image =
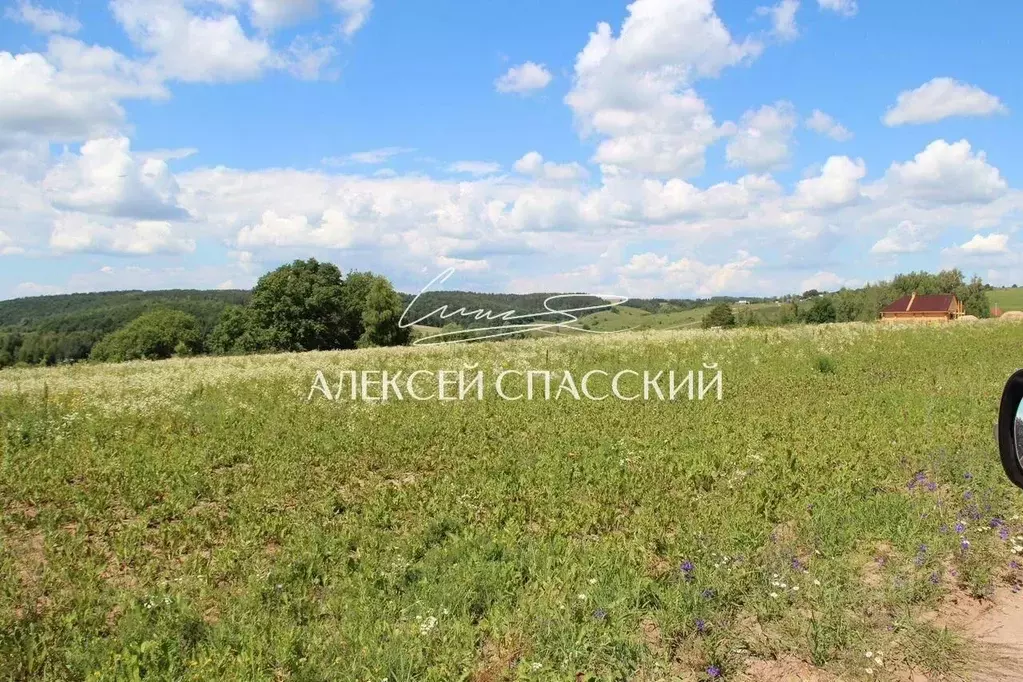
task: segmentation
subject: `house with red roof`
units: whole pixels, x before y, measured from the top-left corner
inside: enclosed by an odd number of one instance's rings
[[[902,321],[949,321],[957,319],[965,314],[964,306],[954,294],[924,295],[917,295],[914,291],[912,295],[904,296],[884,308],[881,313],[881,320],[889,322]]]

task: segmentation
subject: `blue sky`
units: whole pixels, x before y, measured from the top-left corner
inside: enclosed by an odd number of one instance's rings
[[[1021,60],[1013,32],[1023,19],[1023,4],[1007,1],[985,3],[983,12],[957,1],[780,0],[776,2],[661,0],[566,2],[514,1],[401,3],[367,0],[113,0],[106,2],[12,0],[0,20],[0,204],[0,297],[128,288],[250,287],[260,274],[287,260],[312,256],[388,275],[402,290],[416,290],[448,267],[457,269],[448,286],[493,291],[599,291],[631,296],[761,295],[853,286],[908,270],[956,267],[1000,285],[1021,283],[1018,228],[1023,210],[1023,144],[1018,133],[1023,90],[1012,66]]]

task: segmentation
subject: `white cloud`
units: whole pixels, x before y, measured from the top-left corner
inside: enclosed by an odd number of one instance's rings
[[[634,296],[653,295],[667,291],[676,291],[683,295],[710,296],[749,291],[754,285],[754,271],[762,263],[761,259],[744,252],[739,252],[735,260],[721,264],[707,264],[687,257],[672,262],[667,256],[650,252],[635,255],[624,265],[617,268],[618,280],[615,287]]]
[[[832,272],[823,271],[819,271],[812,276],[803,280],[799,287],[800,291],[804,291],[815,290],[823,292],[836,291],[845,286],[845,282],[842,277]]]
[[[600,23],[576,59],[573,87],[565,99],[573,111],[583,136],[598,135],[602,138],[593,161],[617,169],[650,173],[691,176],[703,172],[706,148],[731,130],[717,125],[705,103],[691,87],[697,79],[716,76],[722,69],[757,57],[762,45],[750,39],[737,43],[713,9],[712,0],[637,0],[628,6],[629,13],[617,38],[608,23]]]
[[[858,11],[857,0],[818,0],[818,5],[823,9],[833,11],[841,15],[848,17],[854,16]]]
[[[514,163],[513,169],[518,173],[540,179],[555,182],[567,182],[580,180],[588,177],[588,171],[581,165],[575,162],[562,164],[551,162],[545,162],[543,156],[535,151],[526,154]]]
[[[1008,254],[1009,252],[1008,244],[1009,238],[1006,234],[992,233],[986,236],[978,234],[974,235],[969,241],[959,246],[952,249],[947,249],[946,253],[953,252],[965,256],[990,256]]]
[[[264,213],[259,223],[242,228],[237,235],[236,243],[243,249],[275,247],[315,246],[336,249],[348,248],[354,245],[357,237],[365,238],[371,236],[339,210],[328,210],[324,212],[319,225],[313,226],[304,214],[285,217],[278,216],[274,211],[270,210]]]
[[[772,21],[772,33],[781,40],[786,41],[792,40],[798,37],[799,31],[796,21],[796,14],[800,5],[800,0],[780,0],[779,4],[772,6],[762,6],[757,8],[756,13],[761,16],[770,16]]]
[[[951,78],[936,78],[913,90],[901,92],[898,96],[896,105],[888,109],[882,121],[888,126],[930,123],[957,116],[986,116],[1009,113],[1007,107],[996,97],[975,86],[959,82]]]
[[[911,221],[906,220],[901,222],[895,227],[889,230],[884,237],[877,241],[871,248],[871,253],[883,255],[917,253],[926,250],[929,241],[923,227]]]
[[[861,199],[860,181],[866,176],[866,165],[862,159],[854,160],[846,156],[831,156],[825,163],[819,175],[801,180],[797,184],[794,200],[799,206],[814,210],[826,210],[849,205]]]
[[[53,33],[74,34],[82,28],[78,20],[59,11],[35,5],[28,0],[19,0],[17,6],[8,8],[4,15],[9,19],[29,25],[34,30],[41,33]]]
[[[837,141],[848,141],[853,137],[852,133],[832,117],[818,109],[815,109],[810,117],[807,118],[805,124],[807,128],[820,134],[825,135]]]
[[[194,148],[178,148],[174,149],[157,149],[138,153],[137,156],[141,159],[147,160],[152,159],[163,161],[173,161],[180,160],[191,157],[198,153],[198,149]]]
[[[951,144],[941,138],[931,143],[911,161],[903,163],[893,163],[886,173],[885,179],[891,189],[907,199],[928,204],[984,203],[992,201],[1006,192],[1007,186],[998,169],[988,164],[984,151],[973,153],[969,142],[964,140]]]
[[[64,291],[61,287],[53,285],[47,285],[30,282],[21,282],[15,289],[20,296],[30,297],[35,296],[46,296],[64,293]]]
[[[501,165],[494,162],[463,160],[453,163],[448,166],[448,170],[455,173],[460,173],[478,176],[482,176],[495,174],[501,170]]]
[[[789,145],[792,134],[797,124],[796,113],[791,103],[782,101],[772,105],[766,105],[755,111],[747,111],[742,117],[738,132],[729,142],[726,149],[726,158],[731,166],[743,166],[753,170],[768,170],[782,166],[786,163],[789,157]]]
[[[23,249],[14,245],[12,238],[2,231],[0,231],[0,256],[8,256],[19,255],[25,252]]]
[[[194,251],[196,246],[193,240],[182,238],[175,234],[171,224],[163,221],[139,221],[128,223],[102,224],[80,214],[64,214],[57,219],[50,237],[50,247],[59,252],[78,252],[132,255],[152,255],[160,253],[185,253]]]
[[[188,218],[188,213],[178,203],[179,188],[165,161],[154,158],[138,158],[131,153],[130,142],[126,137],[95,139],[83,144],[79,155],[67,154],[48,173],[43,183],[57,208],[120,217],[150,220],[180,220]]]
[[[342,12],[344,19],[342,26],[342,31],[346,37],[350,37],[363,27],[368,19],[373,7],[373,0],[333,0],[333,4]]]
[[[396,156],[416,151],[412,148],[392,146],[377,149],[359,152],[355,152],[341,157],[327,157],[322,160],[323,164],[329,166],[339,166],[352,164],[375,165],[384,163]]]
[[[266,40],[248,37],[237,18],[233,14],[199,15],[190,13],[179,0],[111,0],[112,11],[131,39],[139,48],[153,55],[153,62],[166,77],[189,82],[214,82],[248,80],[256,77],[273,64],[273,51]]]
[[[85,45],[77,40],[61,37],[50,38],[47,54],[27,53],[15,55],[7,52],[0,52],[0,107],[0,147],[5,136],[21,135],[61,142],[78,141],[97,134],[107,134],[122,127],[124,114],[120,99],[165,98],[168,94],[154,71],[130,60],[111,49]]]
[[[523,94],[546,88],[552,80],[552,73],[543,65],[529,61],[517,66],[512,67],[495,81],[495,89],[501,93],[514,93]]]

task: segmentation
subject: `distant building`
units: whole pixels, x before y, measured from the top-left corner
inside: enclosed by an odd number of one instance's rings
[[[886,322],[907,321],[948,321],[956,319],[965,314],[964,306],[954,294],[926,295],[919,295],[915,293],[902,297],[883,309],[881,313],[881,320]]]

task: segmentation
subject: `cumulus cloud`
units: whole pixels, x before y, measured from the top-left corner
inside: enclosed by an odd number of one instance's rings
[[[831,156],[825,163],[819,175],[801,180],[797,183],[794,200],[798,206],[813,210],[828,210],[852,204],[862,198],[860,182],[866,175],[866,165],[862,159],[854,160],[846,156]]]
[[[624,265],[617,268],[618,280],[615,286],[634,295],[651,295],[668,290],[688,292],[703,297],[748,291],[753,287],[755,270],[762,263],[761,259],[746,252],[739,252],[733,261],[717,264],[707,264],[687,257],[672,261],[665,255],[648,252],[635,255]]]
[[[781,0],[777,5],[757,7],[756,13],[761,16],[770,16],[772,23],[772,33],[779,39],[785,41],[793,40],[798,37],[799,31],[796,21],[796,14],[800,5],[800,0]]]
[[[316,16],[321,5],[317,0],[210,0],[206,3],[195,0],[111,0],[111,8],[117,20],[137,47],[151,56],[151,62],[166,78],[190,82],[228,82],[254,79],[271,69],[285,70],[300,78],[309,79],[336,75],[327,68],[339,53],[332,35],[295,32],[288,47],[277,47],[272,40],[274,31]],[[339,17],[338,35],[350,38],[366,23],[373,6],[371,0],[333,0],[325,6]],[[250,22],[259,30],[259,34],[249,35],[240,17],[246,12]]]
[[[889,230],[884,237],[877,241],[871,248],[871,253],[880,255],[904,254],[921,252],[926,249],[929,241],[923,227],[911,221],[906,220],[901,222],[895,227]]]
[[[500,171],[501,165],[495,162],[477,161],[466,160],[453,163],[447,167],[450,172],[467,174],[477,176],[491,175]]]
[[[495,81],[495,89],[501,93],[513,93],[522,94],[544,89],[549,85],[553,78],[551,73],[544,65],[531,62],[526,62],[520,65],[512,67]]]
[[[583,179],[588,176],[587,169],[575,162],[562,164],[546,161],[540,153],[533,151],[526,154],[514,163],[513,169],[518,173],[540,179],[555,182],[569,182]]]
[[[166,77],[189,82],[213,82],[246,80],[258,76],[272,64],[273,51],[266,39],[248,37],[237,17],[232,14],[202,15],[193,14],[182,4],[174,0],[155,2],[151,0],[112,0],[111,7],[115,17],[138,47],[153,56],[154,63]]]
[[[727,126],[717,126],[706,104],[691,87],[697,79],[716,76],[725,68],[751,60],[761,53],[762,46],[751,38],[737,43],[714,11],[712,0],[637,0],[628,6],[629,14],[616,38],[608,23],[600,23],[576,59],[572,88],[565,101],[572,108],[582,135],[602,137],[593,161],[622,170],[661,174],[696,175],[704,169],[706,147],[731,131]]]
[[[354,245],[357,236],[366,237],[372,236],[346,216],[343,212],[336,210],[328,210],[323,213],[318,225],[312,225],[306,215],[297,215],[281,217],[271,210],[265,212],[258,223],[242,228],[237,235],[236,243],[242,249],[274,247],[314,246],[338,249],[348,248]]]
[[[139,158],[131,153],[129,140],[123,137],[95,139],[83,144],[78,155],[70,154],[61,159],[49,172],[43,183],[56,208],[111,216],[149,220],[183,220],[189,217],[187,211],[178,204],[179,187],[165,161],[157,158]]]
[[[883,119],[886,126],[930,123],[957,116],[986,116],[1009,113],[1007,107],[996,97],[975,86],[963,83],[947,77],[936,78],[913,90],[905,91],[899,94],[895,105],[888,110]]]
[[[983,203],[992,201],[1006,192],[1007,186],[998,169],[987,163],[986,154],[982,151],[974,153],[969,142],[963,139],[951,145],[942,138],[931,143],[912,160],[904,163],[893,163],[886,173],[885,179],[891,189],[907,199],[928,204]]]
[[[805,124],[808,129],[831,138],[837,141],[849,141],[853,136],[851,132],[829,115],[816,108],[806,120]]]
[[[2,231],[0,231],[0,256],[6,256],[19,255],[25,252],[23,249],[14,245],[12,238]]]
[[[818,0],[818,4],[821,9],[833,11],[843,16],[850,17],[855,15],[858,11],[857,0]]]
[[[161,221],[120,222],[111,224],[96,221],[80,214],[63,214],[56,221],[50,237],[50,247],[59,252],[79,252],[145,256],[157,254],[191,252],[195,250],[195,241],[178,237],[170,223]]]
[[[73,34],[81,30],[81,24],[77,19],[56,10],[35,5],[28,0],[20,0],[16,6],[8,8],[5,13],[6,18],[28,25],[34,30],[41,33],[54,33]]]
[[[131,60],[111,49],[86,45],[71,38],[55,37],[50,39],[47,54],[35,53],[14,54],[0,51],[0,90],[5,94],[0,99],[0,147],[5,136],[21,135],[61,142],[78,141],[97,134],[107,134],[123,126],[124,110],[119,101],[127,99],[166,98],[168,93],[154,71]]]
[[[790,153],[789,146],[792,134],[797,124],[797,119],[794,108],[791,103],[782,101],[772,105],[766,105],[757,110],[747,111],[742,117],[738,131],[728,144],[726,150],[726,155],[729,165],[740,166],[759,171],[768,170],[782,166],[787,162]]]
[[[340,166],[352,164],[377,165],[384,163],[396,156],[416,151],[412,148],[392,146],[382,148],[353,153],[339,157],[327,157],[322,160],[323,164],[329,166]]]
[[[984,256],[995,256],[1009,253],[1008,243],[1009,239],[1007,234],[992,233],[985,236],[977,234],[964,244],[946,250],[946,254],[977,257]]]
[[[820,271],[810,277],[802,280],[799,287],[801,291],[815,290],[824,292],[840,290],[845,285],[845,281],[838,275],[832,272]]]

